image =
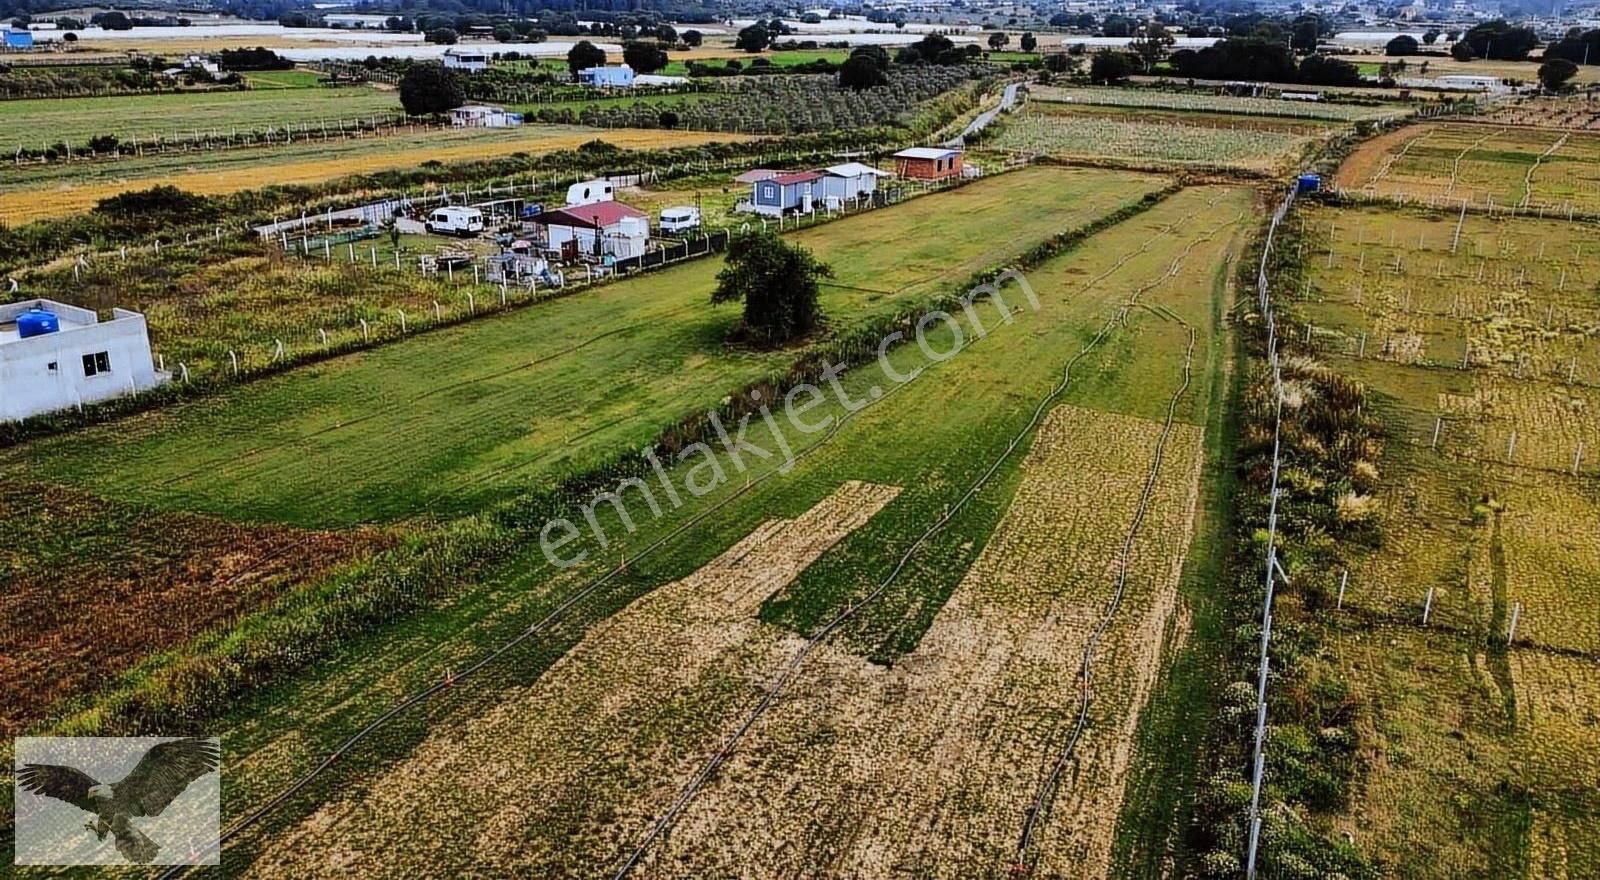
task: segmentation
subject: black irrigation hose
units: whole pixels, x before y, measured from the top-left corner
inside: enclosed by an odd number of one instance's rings
[[[1070,384],[1074,367],[1092,352],[1124,319],[1131,302],[1119,310],[1094,338],[1066,363],[1059,382],[1039,400],[1030,419],[989,466],[965,492],[906,549],[892,569],[878,585],[838,614],[812,635],[780,671],[761,699],[740,725],[688,783],[668,810],[652,827],[614,876],[616,880],[624,880],[641,861],[653,843],[672,826],[691,800],[729,756],[742,738],[778,699],[807,657],[817,646],[864,607],[872,603],[896,581],[915,553],[925,544],[988,483],[1022,443],[1038,426],[1051,406]],[[1083,286],[1088,290],[1145,250],[1164,232],[1149,240]],[[1134,297],[1175,275],[1179,262],[1208,234],[1190,245],[1161,278],[1135,293]],[[1176,229],[1195,215],[1191,215],[1168,227],[1167,233]]]
[[[1136,509],[1118,556],[1118,573],[1111,598],[1084,648],[1078,674],[1080,685],[1079,711],[1073,729],[1040,787],[1027,813],[1019,838],[1015,858],[1019,874],[1031,872],[1031,846],[1038,827],[1047,819],[1062,774],[1087,729],[1092,697],[1092,673],[1096,649],[1113,622],[1125,595],[1133,545],[1141,529],[1154,493],[1175,419],[1177,405],[1192,383],[1193,357],[1197,336],[1193,327],[1169,310],[1168,314],[1187,330],[1189,338],[1185,354],[1182,381],[1169,399],[1166,416]],[[1134,293],[1114,321],[1125,321],[1129,309],[1142,305],[1138,298],[1168,278],[1176,276],[1181,263],[1200,241],[1210,238],[1214,232],[1192,242],[1174,261],[1167,275]],[[1156,307],[1144,306],[1159,314]]]
[[[1029,809],[1018,842],[1016,857],[1018,867],[1024,872],[1031,870],[1031,846],[1036,829],[1047,819],[1062,774],[1087,728],[1092,696],[1092,669],[1097,647],[1114,620],[1125,595],[1133,545],[1140,532],[1157,484],[1174,421],[1177,404],[1190,385],[1196,335],[1193,328],[1185,325],[1189,335],[1182,381],[1169,400],[1167,415],[1134,516],[1119,553],[1117,578],[1111,599],[1084,648],[1078,675],[1080,683],[1080,706],[1075,725]]]

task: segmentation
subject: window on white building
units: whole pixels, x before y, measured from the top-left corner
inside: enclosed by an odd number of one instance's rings
[[[82,358],[85,377],[91,377],[101,373],[110,372],[109,353],[104,351],[99,353],[85,354]]]

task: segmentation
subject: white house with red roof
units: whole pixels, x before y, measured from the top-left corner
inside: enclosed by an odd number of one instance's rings
[[[584,257],[594,258],[607,256],[624,259],[643,255],[648,247],[649,219],[643,212],[616,201],[603,201],[586,205],[572,206],[543,212],[533,219],[547,229],[546,247],[548,252],[568,262]]]

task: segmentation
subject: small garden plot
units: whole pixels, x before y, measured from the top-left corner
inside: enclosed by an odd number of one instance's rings
[[[1176,125],[1171,120],[1146,120],[1117,115],[1097,116],[1040,113],[1030,109],[1005,121],[998,134],[986,139],[985,146],[994,149],[1027,154],[1205,166],[1233,166],[1262,170],[1278,167],[1297,155],[1311,141],[1311,137],[1268,129],[1222,128],[1209,125]]]
[[[1592,747],[1600,725],[1600,686],[1592,661],[1527,649],[1486,649],[1445,634],[1381,626],[1344,628],[1330,638],[1319,661],[1342,668],[1370,712],[1357,721],[1371,747],[1364,785],[1353,788],[1350,809],[1332,830],[1351,832],[1358,847],[1373,854],[1389,876],[1578,877],[1600,873],[1600,753]]]
[[[1406,105],[1378,103],[1356,104],[1299,101],[1153,89],[1109,88],[1080,88],[1032,86],[1030,96],[1037,101],[1252,115],[1351,121],[1403,116],[1411,111]]]
[[[1508,101],[1497,101],[1476,118],[1485,123],[1523,127],[1547,127],[1570,131],[1600,131],[1600,102],[1591,93],[1565,96],[1518,96]]]

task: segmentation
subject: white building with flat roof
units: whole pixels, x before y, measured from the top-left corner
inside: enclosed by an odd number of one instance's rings
[[[111,321],[100,321],[96,312],[48,300],[37,299],[0,305],[0,421],[12,421],[148,390],[166,382],[171,375],[157,370],[153,362],[144,315],[123,309],[114,309]]]

